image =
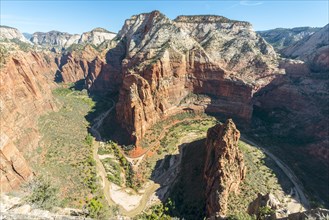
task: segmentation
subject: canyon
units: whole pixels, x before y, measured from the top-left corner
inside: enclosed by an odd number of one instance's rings
[[[116,128],[114,140],[121,144],[133,146],[126,158],[132,161],[146,161],[152,150],[145,150],[143,144],[149,132],[160,123],[177,115],[186,113],[207,114],[214,116],[222,121],[232,117],[242,132],[266,145],[283,145],[272,149],[276,153],[286,162],[294,163],[293,170],[298,173],[306,189],[314,193],[314,199],[326,205],[328,201],[319,195],[328,193],[327,184],[328,176],[322,175],[328,168],[329,151],[328,146],[328,73],[329,59],[328,25],[320,29],[295,29],[296,37],[286,40],[280,35],[269,41],[273,46],[265,41],[272,35],[264,33],[257,34],[248,22],[231,20],[221,16],[180,16],[173,20],[158,11],[133,16],[126,20],[121,30],[116,34],[100,28],[78,35],[54,31],[43,33],[37,32],[28,40],[15,28],[1,26],[0,44],[1,56],[0,92],[1,128],[0,146],[1,152],[1,192],[11,192],[36,175],[25,155],[36,150],[41,139],[37,119],[48,112],[58,111],[61,107],[52,94],[54,90],[63,84],[77,85],[79,81],[83,89],[87,89],[89,94],[111,94],[110,103],[115,102],[115,107],[111,106],[111,116],[102,120],[103,127],[112,126]],[[228,120],[223,124],[210,128],[204,145],[207,156],[205,160],[206,202],[207,216],[226,216],[228,199],[230,192],[238,192],[248,170],[244,164],[242,154],[237,145],[240,134],[232,120]],[[302,165],[304,158],[308,158],[306,163]],[[292,152],[290,157],[286,152]]]

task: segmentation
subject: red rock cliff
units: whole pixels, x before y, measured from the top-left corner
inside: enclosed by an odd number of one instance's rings
[[[132,135],[131,139],[138,144],[147,129],[159,120],[184,109],[180,106],[181,101],[191,93],[203,93],[212,97],[211,102],[205,107],[205,111],[210,112],[220,113],[229,117],[235,117],[247,121],[251,118],[252,110],[251,100],[253,93],[271,81],[276,73],[276,55],[272,47],[270,46],[252,30],[249,23],[232,21],[226,18],[213,16],[179,17],[174,22],[157,11],[147,14],[140,14],[128,19],[119,34],[121,49],[122,62],[117,62],[117,66],[121,66],[123,86],[120,90],[119,100],[117,106],[117,118],[123,127]]]
[[[218,124],[212,128],[208,129],[206,143],[206,156],[204,172],[204,177],[206,180],[206,211],[208,217],[219,216],[225,216],[227,211],[227,200],[231,192],[237,193],[239,189],[239,184],[245,179],[246,169],[244,162],[243,155],[239,149],[238,144],[240,133],[231,119],[229,119],[223,124]]]
[[[51,88],[55,86],[53,82],[57,66],[51,61],[53,58],[50,53],[41,53],[17,51],[6,57],[6,64],[1,68],[0,83],[0,119],[1,123],[0,136],[0,179],[1,191],[8,191],[17,187],[23,181],[28,179],[32,174],[27,161],[23,157],[24,153],[35,149],[39,139],[36,122],[38,116],[48,110],[53,110],[54,108],[51,92]]]

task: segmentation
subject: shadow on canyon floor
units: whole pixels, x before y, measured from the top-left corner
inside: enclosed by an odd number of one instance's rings
[[[130,141],[129,134],[125,130],[121,128],[120,124],[116,121],[116,110],[115,105],[117,101],[118,97],[118,93],[114,92],[109,92],[105,94],[99,93],[89,93],[89,97],[93,99],[94,105],[91,111],[85,117],[90,124],[90,128],[95,122],[95,119],[110,109],[113,109],[109,113],[103,120],[103,121],[97,130],[98,130],[104,142],[111,140],[121,145],[129,145]],[[80,84],[76,84],[72,87],[83,89]],[[91,133],[90,131],[91,135],[94,135]]]
[[[169,210],[168,211],[172,217],[177,217],[181,219],[203,219],[205,215],[205,181],[203,177],[203,172],[205,153],[205,139],[179,145],[180,152],[176,155],[166,155],[164,159],[157,161],[156,166],[151,176],[152,180],[160,185],[160,188],[156,191],[156,195],[161,199],[164,204],[171,200],[172,205],[168,205]]]
[[[157,196],[168,209],[168,214],[173,217],[177,217],[181,219],[204,219],[206,202],[205,192],[206,184],[203,174],[206,150],[205,145],[205,139],[201,139],[190,143],[184,143],[179,146],[180,152],[176,155],[166,155],[164,159],[157,161],[156,166],[150,178],[161,186],[156,192]],[[250,157],[246,151],[242,149],[245,159],[245,163],[247,167],[247,174],[246,178],[240,187],[242,190],[239,195],[234,196],[234,199],[239,198],[238,201],[234,201],[234,207],[229,207],[229,210],[236,212],[247,212],[248,205],[257,198],[257,194],[271,192],[263,181],[264,179],[263,173],[259,171],[259,164],[254,164],[253,157]],[[266,156],[260,160],[261,166],[268,167],[278,181],[279,186],[283,189],[286,194],[290,193],[293,186],[291,182],[279,167],[268,157]],[[181,161],[181,163],[177,165],[177,161]]]
[[[264,147],[268,149],[286,163],[295,173],[303,184],[311,201],[311,206],[315,208],[321,206],[329,207],[329,197],[324,195],[328,195],[329,191],[329,161],[323,158],[328,157],[328,125],[328,115],[329,111],[328,104],[328,78],[325,73],[305,73],[293,72],[288,71],[287,74],[278,76],[269,84],[263,88],[254,95],[255,102],[253,108],[252,122],[250,128],[246,133],[253,138]]]

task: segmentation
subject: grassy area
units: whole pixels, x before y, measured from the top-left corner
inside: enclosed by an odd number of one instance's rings
[[[139,171],[138,176],[145,180],[151,178],[154,173],[155,168],[159,162],[157,162],[166,158],[166,160],[162,169],[165,169],[169,167],[169,159],[168,155],[178,154],[178,146],[183,138],[187,138],[189,134],[194,134],[193,139],[184,140],[183,142],[190,142],[197,139],[204,138],[209,127],[213,126],[217,122],[215,118],[204,115],[199,115],[197,119],[195,114],[187,113],[189,114],[183,114],[177,115],[162,122],[155,125],[148,135],[143,139],[147,139],[148,137],[159,137],[160,130],[161,131],[166,133],[163,136],[159,141],[154,138],[153,142],[157,141],[160,143],[154,147],[156,148],[150,150],[152,156],[148,156],[142,163],[139,167]],[[170,126],[172,123],[176,123],[174,125]],[[163,130],[166,126],[167,130]],[[164,173],[167,170],[163,170]]]
[[[122,185],[121,172],[122,172],[119,163],[112,158],[108,158],[101,160],[107,173],[107,177],[109,181],[114,183],[120,186]]]
[[[240,186],[240,193],[236,195],[232,194],[230,195],[228,203],[228,216],[232,219],[254,219],[253,217],[248,215],[247,212],[248,205],[257,197],[257,193],[262,193],[264,194],[270,192],[280,198],[283,190],[290,189],[292,183],[284,180],[281,172],[278,167],[275,167],[275,163],[264,155],[261,151],[241,141],[239,141],[239,147],[244,154],[245,162],[247,169],[247,175],[245,180]],[[205,139],[201,140],[195,141],[186,146],[184,152],[181,165],[181,171],[178,179],[170,192],[169,198],[173,203],[173,205],[169,207],[167,213],[171,215],[169,216],[187,219],[203,219],[205,215],[205,183],[203,177],[203,169],[205,154],[205,146],[204,148]]]
[[[114,183],[120,186],[124,185],[131,188],[136,189],[136,185],[134,181],[134,173],[131,165],[120,151],[120,146],[114,142],[110,141],[103,146],[98,149],[98,154],[101,155],[109,155],[114,157],[112,158],[108,158],[101,160],[107,172],[107,177],[109,181]],[[121,177],[122,174],[124,177],[124,181]]]
[[[159,135],[165,130],[165,128],[177,122],[179,122],[188,119],[192,119],[196,117],[197,116],[195,113],[191,112],[192,113],[188,112],[184,113],[181,113],[168,118],[169,119],[163,120],[158,122],[149,129],[148,130],[145,135],[143,139],[141,144],[143,148],[146,148],[151,146],[159,139]],[[200,115],[198,116],[209,117],[204,114],[205,115]]]
[[[39,175],[44,176],[51,180],[52,184],[59,189],[59,193],[62,206],[79,208],[86,207],[90,216],[96,217],[100,215],[107,215],[103,211],[107,209],[103,204],[106,204],[96,174],[96,166],[93,157],[93,137],[88,132],[89,122],[84,118],[92,108],[94,104],[85,91],[77,91],[68,87],[63,85],[52,92],[58,103],[59,110],[56,112],[51,112],[40,117],[38,121],[39,130],[42,137],[38,147],[36,151],[30,152],[28,158],[35,172]]]
[[[282,197],[282,191],[288,191],[292,185],[289,181],[286,180],[286,177],[282,176],[282,173],[272,160],[259,150],[239,140],[239,149],[243,152],[244,156],[245,165],[247,166],[247,171],[246,178],[240,186],[240,193],[236,195],[232,194],[229,198],[228,214],[237,216],[245,214],[247,210],[250,203],[256,198],[258,193],[262,193],[263,194],[271,192],[273,194],[278,198]]]

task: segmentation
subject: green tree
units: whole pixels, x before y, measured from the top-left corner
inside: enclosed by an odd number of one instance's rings
[[[29,190],[29,195],[25,198],[28,203],[42,209],[50,210],[54,207],[59,205],[58,193],[59,189],[53,186],[52,187],[50,180],[45,178],[41,176],[40,176],[28,183],[29,184],[25,187]]]

